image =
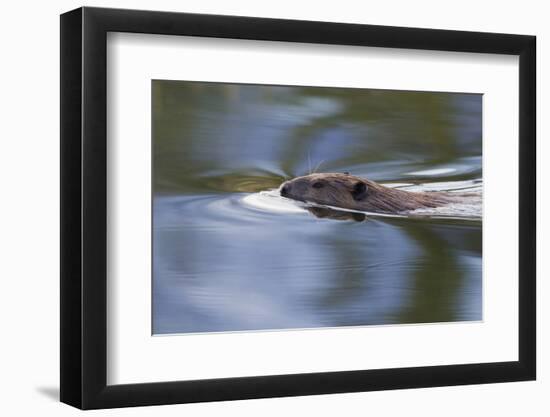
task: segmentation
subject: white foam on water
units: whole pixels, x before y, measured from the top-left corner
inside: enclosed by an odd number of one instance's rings
[[[282,197],[278,189],[272,189],[274,190],[263,191],[245,196],[242,200],[243,203],[250,207],[270,212],[285,213],[307,213],[303,205],[293,200]]]
[[[447,168],[437,168],[406,173],[405,174],[405,175],[418,176],[432,176],[437,175],[448,174],[457,171],[455,168],[445,167]]]

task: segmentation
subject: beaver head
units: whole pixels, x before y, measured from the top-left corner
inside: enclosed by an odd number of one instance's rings
[[[347,174],[337,173],[316,173],[292,179],[283,183],[280,188],[280,192],[283,197],[301,201],[355,210],[382,213],[397,213],[422,208],[435,207],[449,202],[444,196],[438,193],[415,193],[386,187],[370,180]]]

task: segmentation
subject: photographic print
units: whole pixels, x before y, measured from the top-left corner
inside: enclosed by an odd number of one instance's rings
[[[153,227],[152,314],[153,335],[325,328],[475,321],[482,320],[482,94],[325,87],[258,85],[169,80],[152,80]]]

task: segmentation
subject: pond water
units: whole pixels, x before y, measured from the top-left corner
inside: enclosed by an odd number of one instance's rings
[[[277,188],[287,179],[313,172],[346,172],[392,186],[420,190],[473,190],[481,195],[482,161],[482,95],[327,88],[262,86],[154,80],[152,84],[153,110],[153,334],[162,334],[263,330],[482,320],[482,239],[481,200],[467,207],[459,207],[450,213],[430,213],[424,216],[375,216],[301,205],[278,196]]]

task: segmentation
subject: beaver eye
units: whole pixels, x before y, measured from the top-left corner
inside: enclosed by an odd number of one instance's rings
[[[367,195],[368,191],[368,188],[366,184],[360,181],[354,185],[352,190],[351,193],[354,199],[357,201],[363,200]]]
[[[312,184],[312,187],[318,189],[323,187],[325,185],[322,182],[318,181],[317,181]]]

